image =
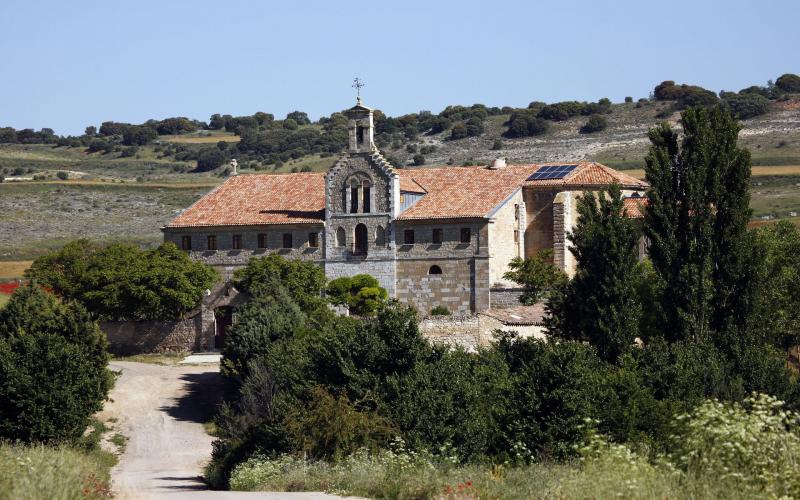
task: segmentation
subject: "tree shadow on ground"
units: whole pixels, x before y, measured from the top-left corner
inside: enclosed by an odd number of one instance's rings
[[[185,384],[185,392],[180,396],[173,399],[173,404],[169,406],[163,406],[158,409],[164,412],[176,420],[200,423],[208,422],[216,413],[218,408],[222,401],[222,378],[219,372],[209,371],[210,372],[183,374],[181,378]]]

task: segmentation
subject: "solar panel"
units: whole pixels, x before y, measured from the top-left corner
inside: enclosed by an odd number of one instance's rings
[[[574,170],[578,165],[546,165],[541,167],[526,180],[538,180],[561,179]]]

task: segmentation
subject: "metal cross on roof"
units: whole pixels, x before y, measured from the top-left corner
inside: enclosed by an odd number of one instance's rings
[[[359,79],[361,78],[356,77],[353,82],[354,82],[352,86],[352,87],[357,89],[357,100],[361,101],[360,100],[360,89],[364,87],[366,85]]]

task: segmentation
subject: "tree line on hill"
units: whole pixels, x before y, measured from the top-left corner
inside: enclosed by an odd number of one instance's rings
[[[346,148],[347,136],[346,119],[341,111],[312,122],[304,111],[292,111],[282,120],[269,113],[258,112],[250,116],[212,115],[207,123],[182,117],[153,120],[140,124],[105,122],[98,129],[90,125],[82,136],[58,137],[51,128],[35,131],[31,129],[16,130],[10,127],[0,128],[0,142],[30,144],[39,143],[88,148],[87,152],[118,153],[123,157],[136,156],[139,146],[152,143],[160,136],[191,133],[203,130],[231,132],[241,138],[237,144],[221,142],[216,147],[179,144],[158,144],[155,149],[165,157],[172,157],[179,161],[197,161],[197,171],[215,170],[235,156],[243,166],[260,169],[267,165],[278,167],[291,160],[314,154],[330,157]],[[579,133],[590,134],[604,130],[608,125],[607,115],[611,112],[611,101],[605,98],[594,103],[567,101],[554,103],[532,102],[524,109],[509,107],[488,107],[482,104],[448,106],[437,115],[427,110],[391,118],[377,109],[375,113],[376,143],[383,149],[400,150],[423,135],[446,134],[447,139],[455,141],[484,134],[486,119],[491,116],[509,115],[504,136],[511,139],[546,134],[552,122],[560,122],[579,116],[586,116],[587,120],[578,128]],[[665,81],[653,88],[652,100],[672,103],[657,114],[656,118],[664,118],[689,106],[712,106],[722,102],[739,119],[753,118],[768,112],[771,102],[800,92],[800,75],[785,74],[763,86],[752,86],[737,92],[722,91],[718,94],[698,86]],[[404,159],[390,155],[389,161],[401,167],[407,163]],[[424,164],[424,152],[413,157],[413,164]],[[648,99],[640,99],[636,106],[641,107]],[[632,103],[634,99],[627,97],[624,102]]]

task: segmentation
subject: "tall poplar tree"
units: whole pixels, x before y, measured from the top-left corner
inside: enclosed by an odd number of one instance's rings
[[[577,340],[585,340],[595,346],[601,358],[612,363],[632,347],[639,332],[639,325],[642,311],[637,289],[638,244],[641,232],[637,222],[625,216],[620,186],[615,184],[597,197],[591,192],[584,193],[577,205],[579,216],[575,229],[568,237],[572,243],[570,250],[575,256],[577,263],[576,274],[562,292],[553,296],[547,305],[551,312],[548,329],[551,334]]]
[[[646,160],[646,178],[651,186],[648,196],[649,203],[645,215],[644,231],[649,240],[649,254],[661,282],[659,315],[661,332],[667,340],[674,341],[685,339],[715,339],[718,345],[732,343],[732,336],[745,324],[752,300],[749,248],[746,226],[750,216],[749,199],[750,153],[737,146],[738,124],[724,108],[688,108],[682,113],[683,139],[665,123],[649,132],[652,145]]]

